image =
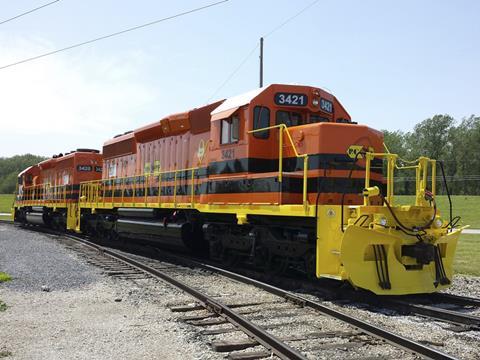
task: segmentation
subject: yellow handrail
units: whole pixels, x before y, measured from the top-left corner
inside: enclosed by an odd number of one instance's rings
[[[67,185],[59,185],[53,186],[49,183],[42,183],[37,185],[25,186],[23,187],[21,197],[17,189],[16,196],[16,201],[25,201],[29,202],[34,205],[41,205],[45,202],[53,202],[58,203],[62,201],[66,203],[67,197]]]
[[[372,161],[375,157],[387,159],[387,193],[386,198],[390,205],[394,205],[394,169],[401,170],[415,169],[416,189],[416,197],[415,206],[421,206],[425,204],[424,196],[427,189],[428,171],[429,164],[431,164],[432,178],[431,187],[431,191],[434,197],[436,194],[436,160],[430,159],[426,157],[421,157],[413,161],[409,161],[409,163],[417,165],[401,166],[397,166],[397,160],[400,159],[397,154],[393,154],[389,152],[385,153],[373,153],[367,152],[365,155],[366,162],[365,169],[365,189],[369,189],[370,185],[371,159]],[[365,197],[364,205],[369,205],[369,199]]]
[[[177,189],[179,184],[178,175],[179,172],[192,172],[191,179],[191,186],[192,192],[190,200],[192,207],[194,206],[194,201],[195,189],[194,185],[195,175],[195,170],[199,169],[197,166],[183,169],[167,170],[159,172],[149,173],[145,173],[141,175],[135,175],[109,179],[103,179],[80,182],[80,204],[90,203],[97,203],[97,208],[98,205],[100,185],[104,195],[102,197],[103,203],[105,206],[105,183],[111,181],[111,202],[115,199],[114,193],[117,186],[117,182],[120,182],[122,186],[122,198],[121,203],[124,204],[124,196],[126,180],[132,179],[133,197],[136,197],[137,189],[141,189],[143,187],[137,185],[137,180],[143,177],[144,201],[145,205],[147,203],[148,193],[148,188],[153,185],[152,177],[158,176],[158,193],[157,200],[159,204],[161,201],[161,191],[162,175],[168,173],[174,173],[174,204],[177,204]]]
[[[284,124],[279,124],[277,125],[267,127],[248,131],[249,134],[268,130],[278,128],[279,130],[279,169],[278,180],[281,185],[283,178],[283,133],[285,132],[290,143],[292,147],[296,158],[303,158],[303,166],[304,170],[303,177],[303,189],[302,194],[304,207],[308,205],[307,195],[308,173],[308,154],[299,154],[291,136],[287,126]]]

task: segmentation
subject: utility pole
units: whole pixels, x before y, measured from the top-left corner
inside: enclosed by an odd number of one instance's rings
[[[260,61],[260,77],[259,84],[260,88],[263,87],[263,44],[264,40],[262,36],[260,39],[260,57],[259,55]]]

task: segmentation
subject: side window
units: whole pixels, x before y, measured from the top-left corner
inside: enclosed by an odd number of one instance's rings
[[[290,126],[290,116],[289,112],[280,110],[276,112],[276,125],[285,124],[287,127]]]
[[[295,126],[303,124],[303,119],[302,114],[294,112],[292,112],[291,115],[291,126]]]
[[[302,124],[302,116],[300,113],[294,112],[290,112],[280,110],[276,112],[276,125],[283,124],[284,124],[288,127],[292,126],[296,126]]]
[[[230,138],[231,142],[237,142],[239,139],[239,119],[237,116],[233,116],[232,119],[231,127],[231,131]]]
[[[328,118],[325,117],[318,114],[310,114],[309,123],[316,123],[323,122],[327,122],[329,121]]]
[[[228,144],[236,142],[239,140],[239,120],[238,116],[232,116],[232,117],[225,119],[222,120],[221,125],[221,144]]]
[[[108,168],[108,173],[109,177],[116,177],[116,165],[113,160],[109,165]]]
[[[254,117],[253,130],[269,127],[270,125],[270,110],[268,107],[256,106],[254,109]],[[270,130],[264,130],[266,131],[253,132],[253,136],[260,139],[268,139]]]

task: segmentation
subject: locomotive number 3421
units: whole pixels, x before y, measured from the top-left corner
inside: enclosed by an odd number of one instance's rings
[[[275,96],[274,100],[277,105],[296,106],[306,106],[307,104],[307,99],[308,101],[307,95],[303,94],[291,93],[276,93]]]

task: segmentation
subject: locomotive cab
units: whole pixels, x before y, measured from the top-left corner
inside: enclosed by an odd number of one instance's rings
[[[222,192],[228,193],[231,201],[242,203],[266,202],[274,204],[340,203],[340,197],[346,197],[346,204],[360,204],[362,199],[359,195],[364,185],[357,180],[364,177],[362,170],[363,159],[355,156],[359,149],[382,151],[382,133],[352,122],[350,116],[334,96],[318,88],[292,85],[270,85],[227,100],[212,112],[212,129],[210,137],[209,176],[218,181],[213,184]],[[382,187],[381,162],[376,161],[372,181]],[[222,201],[222,196],[209,194],[210,201]],[[346,179],[352,169],[351,179]],[[343,196],[344,189],[348,193]]]

